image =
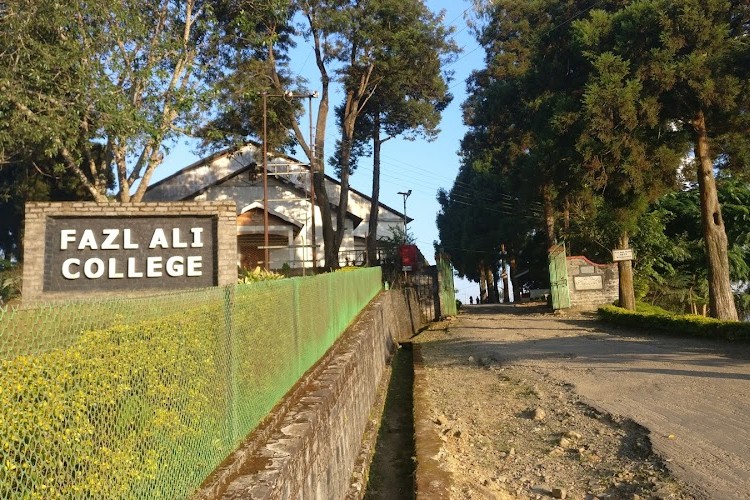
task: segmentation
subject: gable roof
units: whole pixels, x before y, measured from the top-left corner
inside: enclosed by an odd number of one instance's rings
[[[303,226],[300,222],[293,219],[269,207],[268,211],[269,215],[272,215],[276,217],[289,224],[302,228]],[[254,202],[244,207],[240,211],[240,215],[244,214],[249,211],[258,210],[263,211],[263,204],[259,202]]]
[[[260,144],[253,141],[249,141],[244,145],[238,148],[232,147],[219,151],[197,161],[163,179],[150,185],[146,191],[145,199],[171,184],[179,178],[188,178],[182,180],[177,187],[182,188],[177,196],[179,200],[185,200],[192,199],[204,193],[213,186],[220,185],[249,170],[257,167],[256,156],[261,148]],[[298,168],[309,171],[310,167],[308,163],[304,163],[289,155],[274,153],[269,153],[269,174],[273,174],[270,168],[285,165],[293,164]],[[404,214],[379,201],[378,206],[396,215],[400,218],[404,218]],[[350,186],[349,191],[371,202],[371,198],[360,191]],[[340,181],[328,175],[324,175],[327,182],[340,186]],[[293,181],[277,175],[278,179],[300,188]],[[363,221],[360,217],[350,214],[354,218]],[[337,206],[333,201],[329,202],[333,207]],[[407,222],[411,222],[413,218],[407,217]],[[225,160],[222,165],[220,160]]]

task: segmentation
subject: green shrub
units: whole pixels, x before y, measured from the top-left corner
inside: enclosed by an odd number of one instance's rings
[[[12,263],[8,260],[0,259],[0,308],[11,300],[20,296],[21,290],[21,267]]]
[[[637,328],[642,331],[654,331],[677,336],[689,336],[728,340],[750,340],[750,323],[723,321],[696,315],[680,315],[672,313],[658,307],[639,303],[636,311],[631,311],[610,305],[599,308],[598,313],[601,318],[611,323]]]
[[[240,269],[239,284],[245,284],[262,281],[269,281],[283,279],[287,278],[282,274],[276,273],[272,271],[267,271],[258,266],[255,269],[251,270],[244,268]]]

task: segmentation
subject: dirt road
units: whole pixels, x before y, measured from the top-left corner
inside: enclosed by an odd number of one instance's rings
[[[454,498],[499,497],[506,495],[521,497],[636,498],[750,498],[750,350],[749,346],[660,336],[641,336],[602,325],[589,315],[551,315],[533,306],[468,306],[458,318],[415,338],[423,357],[429,385],[428,394],[436,427],[445,443],[441,459],[454,476]]]

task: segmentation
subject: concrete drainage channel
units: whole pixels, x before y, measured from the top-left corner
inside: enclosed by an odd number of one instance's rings
[[[390,380],[373,458],[369,471],[369,477],[364,499],[383,499],[404,500],[416,498],[415,487],[415,456],[413,398],[414,379],[412,343],[402,343],[392,360]]]
[[[392,370],[373,459],[369,471],[369,478],[365,495],[365,499],[418,499],[441,500],[450,498],[451,474],[440,467],[437,459],[442,443],[431,419],[425,394],[426,384],[420,345],[407,342],[402,344],[392,361]]]

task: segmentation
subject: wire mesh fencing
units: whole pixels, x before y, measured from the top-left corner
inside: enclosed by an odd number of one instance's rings
[[[453,268],[449,261],[442,259],[438,259],[437,263],[437,267],[439,275],[439,290],[441,309],[441,316],[455,316],[457,313],[457,307],[455,295]]]
[[[0,311],[0,498],[183,498],[190,495],[260,422],[297,380],[322,356],[381,287],[380,268],[208,289],[182,291],[160,296],[63,303],[34,308]]]

